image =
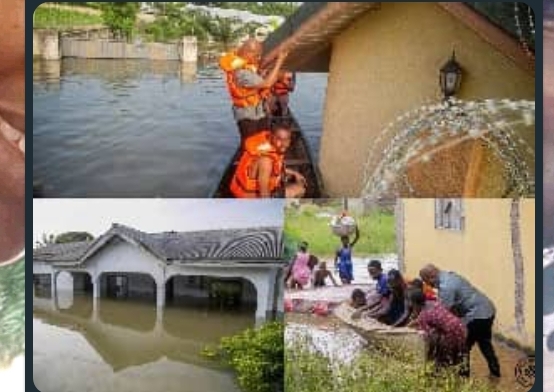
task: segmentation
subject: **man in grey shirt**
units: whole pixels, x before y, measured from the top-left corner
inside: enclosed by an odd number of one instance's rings
[[[265,78],[261,76],[259,68],[263,48],[261,43],[254,39],[249,39],[239,47],[236,53],[239,66],[231,69],[223,69],[227,74],[227,82],[233,104],[233,114],[238,125],[242,141],[260,131],[269,129],[269,123],[266,111],[265,102],[264,91],[268,91],[274,85],[278,78],[280,70],[287,56],[287,52],[282,52],[278,54],[274,67]]]
[[[420,277],[426,283],[438,289],[438,296],[441,303],[459,317],[467,328],[467,341],[466,365],[462,371],[462,375],[469,376],[469,354],[474,344],[477,343],[488,364],[491,375],[495,377],[500,377],[500,366],[492,344],[492,328],[496,311],[495,307],[491,300],[461,276],[453,272],[439,270],[436,266],[429,264],[420,270]]]

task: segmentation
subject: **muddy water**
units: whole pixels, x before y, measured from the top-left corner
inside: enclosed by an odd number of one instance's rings
[[[490,381],[492,386],[500,392],[525,392],[530,389],[522,386],[516,381],[515,374],[515,370],[518,363],[521,359],[526,358],[525,354],[517,350],[512,349],[501,343],[495,342],[494,346],[499,359],[503,376],[499,381]],[[286,317],[286,323],[306,324],[327,330],[334,330],[343,326],[342,322],[333,316],[327,317],[321,317],[306,315],[288,313]],[[489,383],[489,371],[486,363],[478,348],[476,347],[472,350],[471,357],[471,367],[472,377],[481,380],[485,380]]]
[[[77,391],[100,392],[152,391],[177,392],[209,391],[214,392],[239,392],[232,374],[215,362],[201,356],[200,351],[207,346],[217,343],[221,337],[234,334],[254,325],[254,311],[250,309],[227,311],[210,308],[203,304],[185,307],[181,304],[167,305],[161,321],[157,316],[155,306],[150,302],[101,299],[99,308],[95,313],[91,297],[75,296],[71,306],[65,309],[55,309],[51,299],[34,298],[33,308],[33,376],[36,387],[42,392],[72,392]]]

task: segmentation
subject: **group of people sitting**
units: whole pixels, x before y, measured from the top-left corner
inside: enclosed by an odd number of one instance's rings
[[[263,66],[262,61],[263,44],[252,38],[243,43],[237,50],[223,55],[218,63],[225,74],[227,86],[232,102],[233,114],[240,132],[242,153],[230,185],[230,191],[235,198],[250,198],[285,197],[298,198],[304,195],[306,188],[305,178],[298,172],[285,167],[285,155],[291,144],[292,132],[288,105],[289,95],[295,88],[295,74],[281,69],[288,53],[281,52],[271,70]]]
[[[492,328],[496,311],[493,302],[463,277],[453,272],[443,271],[431,264],[424,267],[419,274],[421,279],[405,280],[399,271],[393,269],[384,274],[379,260],[371,260],[368,265],[368,272],[376,283],[375,288],[366,293],[360,289],[353,290],[349,304],[356,309],[351,318],[369,317],[394,327],[404,326],[417,328],[424,331],[429,347],[428,356],[435,361],[438,369],[450,366],[458,366],[460,376],[469,376],[469,353],[476,342],[486,360],[492,377],[500,377],[500,366],[492,344]]]

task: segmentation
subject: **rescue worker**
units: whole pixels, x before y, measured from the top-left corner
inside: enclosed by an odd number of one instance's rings
[[[306,187],[306,180],[299,172],[285,168],[285,154],[290,145],[291,137],[291,129],[283,124],[276,124],[271,131],[263,131],[247,139],[245,143],[245,148],[238,164],[230,186],[231,193],[238,198],[259,198],[276,197],[299,198],[304,195]],[[293,181],[289,183],[286,179],[290,177]]]
[[[225,72],[227,85],[233,106],[233,114],[239,128],[242,147],[247,138],[261,131],[269,128],[269,123],[266,111],[266,100],[269,96],[271,87],[276,83],[281,68],[287,56],[286,52],[279,53],[275,65],[266,77],[262,77],[259,67],[262,53],[262,44],[255,39],[249,39],[235,52],[224,54],[219,61],[220,68]]]
[[[271,95],[269,101],[269,110],[272,116],[281,117],[289,117],[289,94],[294,91],[296,83],[296,74],[292,72],[286,71],[284,72],[280,72],[277,82],[273,86],[271,90]]]

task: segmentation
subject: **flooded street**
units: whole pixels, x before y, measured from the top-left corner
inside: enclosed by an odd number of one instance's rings
[[[221,337],[232,335],[254,325],[254,311],[248,308],[232,311],[221,310],[199,303],[192,307],[174,303],[165,307],[161,320],[157,317],[155,304],[138,300],[129,301],[101,298],[98,311],[94,311],[92,298],[83,295],[73,297],[70,301],[59,296],[57,305],[66,309],[55,309],[51,299],[35,297],[34,302],[33,327],[33,373],[34,383],[41,392],[71,392],[75,391],[104,392],[148,391],[183,392],[209,391],[218,392],[239,392],[232,373],[214,361],[203,357],[200,353],[206,346],[214,346]]]
[[[228,95],[222,73],[215,64],[198,65],[198,69],[181,69],[180,62],[155,62],[124,60],[88,60],[66,59],[60,62],[34,61],[33,75],[33,179],[42,185],[43,197],[179,197],[209,197],[217,185],[238,144],[238,130],[233,119]],[[291,97],[291,107],[303,129],[316,159],[318,151],[327,74],[298,74],[297,90]]]

